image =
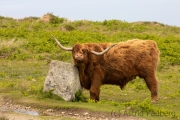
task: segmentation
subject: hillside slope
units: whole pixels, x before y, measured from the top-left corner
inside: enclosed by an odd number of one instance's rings
[[[41,59],[39,60],[56,59],[67,61],[71,60],[71,56],[66,54],[62,51],[57,48],[50,34],[52,34],[58,38],[63,45],[67,46],[71,46],[76,43],[95,42],[116,42],[125,41],[129,39],[133,39],[137,38],[146,40],[147,39],[151,39],[156,41],[161,52],[161,59],[162,63],[173,64],[180,64],[180,52],[179,48],[180,44],[180,27],[170,26],[166,25],[155,22],[139,22],[129,23],[124,21],[116,20],[93,21],[84,20],[76,21],[70,21],[64,18],[61,18],[50,13],[41,18],[35,17],[29,17],[22,19],[17,20],[0,16],[0,58],[7,59],[20,59],[24,60],[31,59]]]

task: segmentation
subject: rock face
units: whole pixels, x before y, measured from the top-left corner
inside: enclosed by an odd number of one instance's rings
[[[53,91],[52,93],[57,95],[61,97],[66,101],[73,101],[71,100],[75,99],[75,93],[80,90],[81,90],[81,87],[79,77],[79,73],[77,67],[72,64],[68,63],[60,62],[61,61],[52,60],[50,64],[50,68],[47,76],[45,80],[44,87],[44,91],[54,90]]]

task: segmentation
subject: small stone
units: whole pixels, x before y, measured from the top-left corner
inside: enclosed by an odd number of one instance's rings
[[[72,113],[68,113],[68,115],[72,115]]]
[[[86,112],[82,115],[87,116],[88,114],[88,112]]]
[[[48,108],[47,112],[53,112],[55,110],[49,109]]]
[[[79,116],[79,114],[74,114],[74,116]]]
[[[65,112],[61,112],[61,114],[65,114]]]
[[[30,109],[32,107],[28,106],[30,107],[25,107],[25,109]]]
[[[92,117],[88,116],[87,119],[90,119]]]
[[[101,116],[101,118],[104,118],[104,116]]]

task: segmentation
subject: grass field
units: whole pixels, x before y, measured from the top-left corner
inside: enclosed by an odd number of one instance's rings
[[[51,21],[46,23],[39,21],[38,18],[34,17],[27,18],[20,21],[15,20],[10,18],[0,17],[0,93],[1,97],[5,97],[11,99],[16,103],[29,105],[43,109],[48,108],[75,108],[86,109],[94,111],[102,111],[111,113],[114,112],[148,119],[149,120],[159,120],[180,119],[180,65],[180,28],[173,26],[164,25],[156,22],[144,22],[130,23],[116,20],[104,21],[103,22],[81,21],[67,22],[65,18],[60,18],[53,15]],[[124,90],[120,90],[119,86],[105,85],[101,87],[100,101],[96,103],[93,101],[89,100],[89,91],[83,90],[82,95],[78,95],[81,99],[79,101],[69,102],[65,102],[60,98],[50,93],[44,93],[43,90],[44,81],[49,69],[49,62],[54,59],[73,63],[72,62],[71,54],[60,50],[56,45],[50,35],[51,34],[55,35],[65,46],[70,46],[77,42],[81,43],[90,42],[117,42],[135,38],[144,39],[152,39],[156,41],[161,52],[160,61],[157,72],[157,76],[159,85],[159,101],[155,104],[151,104],[150,99],[150,93],[145,84],[144,80],[137,78],[126,86]],[[42,105],[46,104],[46,106]]]
[[[66,102],[54,96],[42,93],[43,86],[46,75],[48,71],[48,64],[44,62],[40,61],[12,61],[2,60],[0,64],[0,71],[5,71],[1,74],[0,91],[1,95],[8,97],[17,103],[22,104],[30,105],[34,104],[34,107],[40,106],[41,107],[46,104],[45,108],[58,108],[56,107],[63,108],[83,108],[88,109],[94,111],[105,111],[110,113],[115,110],[116,112],[121,111],[121,114],[126,114],[133,115],[139,117],[144,117],[150,119],[164,119],[177,118],[180,114],[180,98],[179,100],[180,94],[180,89],[179,91],[180,86],[179,81],[180,83],[180,66],[170,66],[162,70],[157,72],[157,75],[159,83],[159,100],[157,104],[151,104],[150,99],[150,93],[142,79],[137,78],[133,81],[128,84],[124,90],[120,90],[119,86],[105,85],[101,87],[101,101],[97,103],[89,100],[89,91],[83,89],[83,97],[86,99],[82,101],[70,102]],[[22,102],[26,100],[26,103]],[[126,112],[122,111],[127,110]]]

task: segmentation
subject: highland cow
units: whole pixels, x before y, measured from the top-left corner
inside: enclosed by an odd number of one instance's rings
[[[158,85],[156,77],[156,69],[158,64],[159,58],[160,53],[157,46],[155,42],[151,40],[141,40],[137,39],[131,40],[124,42],[120,42],[116,44],[106,43],[98,44],[92,43],[80,44],[76,44],[71,48],[66,48],[61,45],[57,39],[53,36],[54,39],[60,48],[68,51],[72,51],[72,56],[74,60],[74,64],[78,67],[81,85],[86,89],[90,90],[90,98],[93,100],[99,101],[100,91],[100,85],[106,84],[119,85],[122,90],[128,82],[134,79],[138,76],[144,79],[151,93],[151,102],[156,103],[158,99]]]

